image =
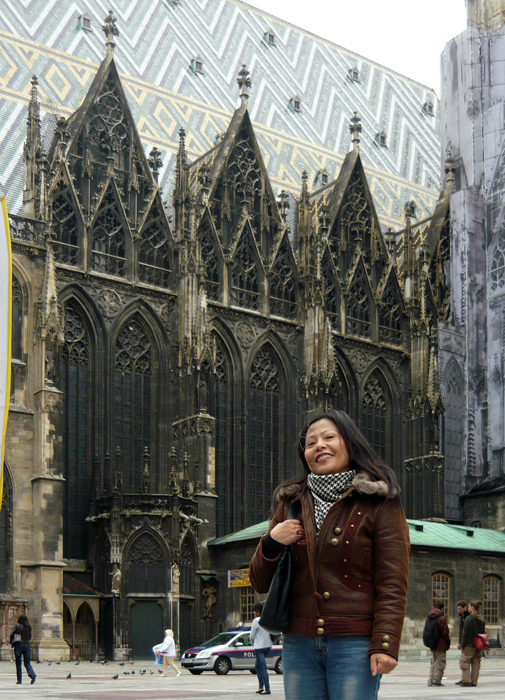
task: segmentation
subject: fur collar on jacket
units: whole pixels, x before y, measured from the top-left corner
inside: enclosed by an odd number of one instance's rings
[[[357,473],[352,482],[352,486],[360,493],[364,495],[373,495],[383,497],[388,497],[388,488],[386,483],[381,480],[374,480],[367,472],[361,471]],[[303,484],[290,484],[285,486],[281,486],[277,492],[276,497],[276,503],[284,499],[293,497],[300,492]],[[390,498],[399,495],[399,490],[395,488],[391,491]]]

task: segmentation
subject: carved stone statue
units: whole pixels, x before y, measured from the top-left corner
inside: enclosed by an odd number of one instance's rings
[[[121,577],[121,571],[118,564],[114,564],[114,570],[112,576],[111,593],[118,595],[120,591]]]
[[[180,571],[179,566],[176,561],[172,567],[172,591],[175,595],[179,593],[179,587]]]
[[[216,589],[209,584],[202,590],[202,595],[207,597],[203,618],[212,618],[213,614],[213,609],[216,603],[216,595],[215,597]]]

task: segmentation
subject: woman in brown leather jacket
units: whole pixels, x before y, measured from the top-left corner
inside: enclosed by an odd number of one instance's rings
[[[281,553],[287,545],[291,545],[294,573],[291,624],[284,637],[283,657],[285,700],[305,700],[310,696],[322,700],[376,700],[381,676],[396,668],[406,602],[409,559],[409,539],[407,523],[398,498],[399,489],[393,472],[373,451],[353,421],[344,412],[332,410],[315,417],[302,429],[298,451],[304,470],[303,475],[282,484],[274,494],[274,514],[268,533],[261,540],[251,562],[250,579],[257,593],[267,593]],[[287,520],[290,503],[297,504],[298,518]]]

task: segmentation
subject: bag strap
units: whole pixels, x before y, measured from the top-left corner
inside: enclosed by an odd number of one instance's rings
[[[290,503],[287,518],[288,520],[293,519],[297,519],[299,513],[299,509],[300,503],[298,500]]]

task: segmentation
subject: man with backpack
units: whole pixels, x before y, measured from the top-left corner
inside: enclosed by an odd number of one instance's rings
[[[471,600],[468,606],[470,614],[464,621],[463,631],[461,641],[461,650],[460,667],[462,671],[462,680],[461,687],[477,686],[479,675],[482,652],[487,642],[487,637],[485,633],[485,619],[479,612],[482,602],[479,600]]]
[[[431,654],[430,674],[428,680],[428,686],[443,686],[441,682],[446,665],[446,652],[450,646],[450,641],[448,625],[443,613],[444,607],[443,601],[438,599],[434,599],[432,608],[426,619],[423,634],[423,643],[430,648]]]

